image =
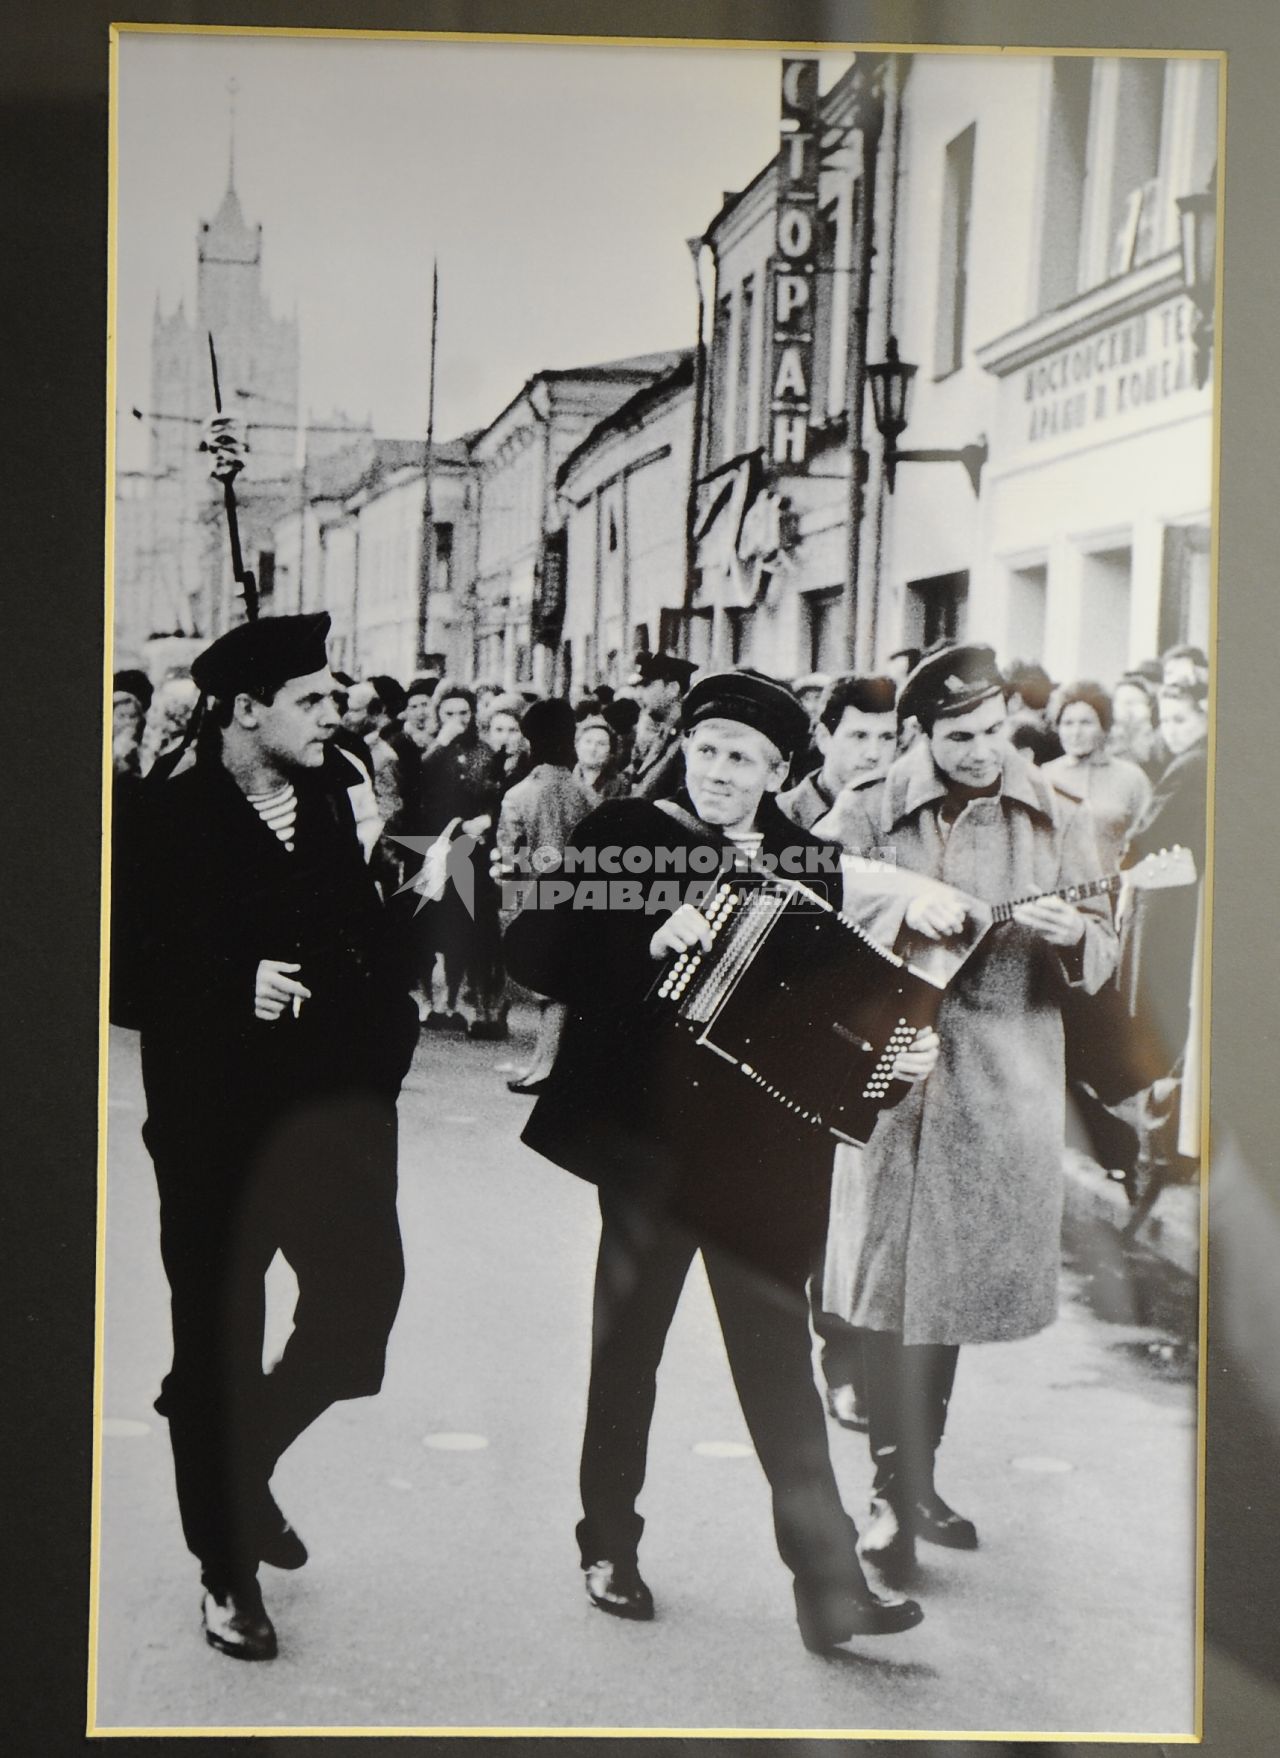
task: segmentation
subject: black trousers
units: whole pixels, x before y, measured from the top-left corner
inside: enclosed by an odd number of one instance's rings
[[[781,1558],[797,1577],[814,1584],[860,1579],[856,1528],[841,1503],[829,1455],[825,1416],[813,1378],[804,1273],[800,1270],[791,1284],[780,1281],[653,1211],[603,1191],[600,1196],[602,1227],[595,1285],[592,1362],[580,1480],[584,1516],[576,1530],[582,1562],[634,1559],[644,1523],[635,1506],[645,1479],[647,1445],[655,1399],[657,1367],[694,1253],[701,1250],[739,1401],[772,1493],[775,1532]]]
[[[168,1418],[184,1540],[200,1562],[207,1585],[219,1586],[255,1574],[269,1515],[268,1483],[278,1458],[311,1422],[337,1399],[372,1395],[382,1386],[387,1341],[401,1298],[404,1270],[396,1206],[396,1116],[394,1103],[361,1092],[308,1101],[263,1133],[252,1151],[232,1163],[191,1155],[179,1160],[153,1150],[160,1196],[162,1257],[171,1292],[173,1359],[156,1408]],[[292,1332],[278,1363],[264,1373],[265,1273],[277,1250],[289,1261],[299,1283]]]
[[[905,1344],[900,1333],[868,1330],[861,1332],[870,1446],[874,1467],[874,1494],[896,1503],[929,1496],[934,1491],[934,1463],[944,1432],[959,1354],[958,1345]]]

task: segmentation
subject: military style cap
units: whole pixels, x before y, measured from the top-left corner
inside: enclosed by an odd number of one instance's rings
[[[785,685],[751,669],[710,673],[699,678],[682,701],[681,724],[686,733],[708,719],[726,719],[742,723],[762,732],[788,760],[809,734],[809,718],[803,706]]]
[[[661,652],[657,653],[641,652],[635,658],[632,682],[640,686],[656,681],[673,682],[685,687],[697,669],[696,665],[687,659]]]
[[[328,663],[326,643],[332,621],[327,611],[297,615],[264,617],[232,627],[192,660],[190,673],[203,693],[226,700],[242,691],[255,695],[269,695],[291,678],[305,676],[324,669]]]
[[[902,720],[914,717],[924,722],[969,711],[990,697],[1003,692],[1004,682],[991,647],[979,643],[947,648],[927,656],[918,663],[904,684],[898,706]]]

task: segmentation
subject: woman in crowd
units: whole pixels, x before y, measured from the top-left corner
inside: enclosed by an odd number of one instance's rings
[[[529,749],[530,772],[504,794],[496,833],[500,871],[521,878],[538,876],[550,871],[548,850],[561,856],[573,829],[599,802],[575,777],[575,714],[569,703],[560,697],[533,702],[525,711],[520,727]],[[554,1060],[565,1015],[561,1004],[543,999],[536,1047],[530,1066],[507,1084],[514,1093],[540,1092]]]
[[[429,753],[434,743],[434,723],[432,699],[439,680],[428,675],[413,679],[406,692],[406,701],[401,723],[404,737],[415,746],[421,758]]]
[[[443,957],[446,993],[443,1011],[430,1006],[424,1023],[431,1030],[465,1030],[474,1037],[504,1037],[505,1025],[495,1021],[494,972],[488,968],[499,948],[496,891],[489,873],[489,858],[500,793],[500,761],[477,734],[474,693],[464,685],[443,678],[434,694],[435,746],[419,766],[415,818],[420,834],[437,836],[447,831],[473,839],[477,846],[472,852],[473,896],[465,899],[452,884],[421,913],[428,921],[428,967],[424,972],[424,988],[431,1003],[435,951]],[[477,1017],[468,1024],[459,1010],[459,995],[469,974],[475,991]]]
[[[512,692],[496,696],[490,704],[488,724],[483,735],[486,742],[499,759],[503,791],[527,775],[529,769],[528,748],[521,729],[521,721],[526,705],[520,696]]]
[[[148,774],[159,758],[177,749],[182,744],[199,699],[199,691],[188,671],[171,672],[156,689],[147,713],[140,749],[140,764],[143,775]]]
[[[1060,792],[1088,807],[1094,825],[1100,860],[1105,873],[1117,871],[1130,835],[1150,804],[1152,788],[1137,764],[1108,752],[1106,741],[1112,722],[1112,703],[1100,684],[1082,680],[1063,689],[1056,713],[1056,729],[1065,754],[1043,764],[1043,773]]]
[[[1115,686],[1112,697],[1112,723],[1107,742],[1111,755],[1136,763],[1151,782],[1163,771],[1169,755],[1155,724],[1155,688],[1141,672],[1132,671],[1124,674]]]
[[[1140,1185],[1155,1189],[1170,1176],[1191,1172],[1200,1149],[1201,991],[1204,922],[1203,877],[1207,839],[1208,706],[1200,685],[1163,685],[1158,694],[1160,733],[1172,755],[1154,787],[1151,803],[1130,844],[1131,862],[1177,845],[1191,851],[1201,881],[1195,886],[1137,892],[1125,922],[1123,975],[1130,1005],[1145,1033],[1154,1036],[1159,1063],[1168,1071],[1144,1095],[1141,1117]]]
[[[616,741],[614,730],[602,711],[589,707],[584,714],[580,707],[574,742],[577,762],[572,773],[592,808],[605,800],[624,796],[627,792],[625,781],[617,774],[615,765]]]

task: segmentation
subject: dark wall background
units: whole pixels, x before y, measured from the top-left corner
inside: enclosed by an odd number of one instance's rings
[[[84,1720],[94,1310],[106,308],[107,0],[59,0],[55,8],[7,8],[0,53],[0,279],[3,325],[3,644],[9,712],[0,815],[5,880],[0,1005],[8,1052],[0,1102],[3,1358],[11,1378],[1,1429],[4,1528],[18,1555],[3,1575],[6,1746],[17,1754],[63,1753],[81,1745]],[[887,0],[883,4],[674,0],[482,0],[413,5],[394,0],[205,0],[205,4],[131,5],[130,21],[947,43],[1219,49],[1229,52],[1219,631],[1220,643],[1212,1112],[1223,1155],[1211,1250],[1206,1749],[1249,1756],[1274,1750],[1280,1695],[1274,1683],[1280,1601],[1280,1297],[1271,1296],[1280,1248],[1280,1169],[1276,1162],[1275,882],[1277,827],[1275,574],[1280,538],[1273,416],[1280,278],[1280,185],[1275,174],[1280,8],[1251,0]],[[920,1742],[915,1752],[975,1753],[978,1746]],[[357,1742],[335,1737],[317,1748],[336,1757]],[[189,1743],[161,1740],[145,1748],[190,1752]],[[572,1740],[557,1745],[599,1752],[601,1743]],[[1117,1499],[1141,1493],[1141,1484],[1120,1482]],[[872,1742],[864,1752],[902,1751],[895,1742]],[[510,1633],[495,1630],[495,1665]]]

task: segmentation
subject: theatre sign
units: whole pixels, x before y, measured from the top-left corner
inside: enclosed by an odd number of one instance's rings
[[[976,351],[979,362],[1001,379],[992,469],[1031,463],[1085,446],[1092,446],[1201,411],[1208,393],[1196,388],[1193,307],[1182,289],[1178,253],[1159,258],[1121,283],[1103,287],[1058,311],[1047,313]]]

